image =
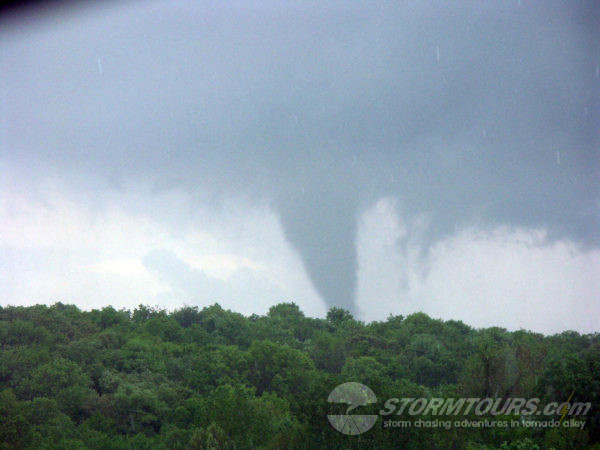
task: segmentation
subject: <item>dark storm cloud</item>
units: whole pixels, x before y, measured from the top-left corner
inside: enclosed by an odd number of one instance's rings
[[[389,194],[399,198],[407,211],[430,216],[429,243],[469,223],[522,225],[547,228],[552,237],[568,237],[580,243],[597,246],[599,210],[600,36],[597,7],[593,2],[514,2],[493,3],[419,2],[305,3],[245,2],[214,6],[210,3],[141,2],[119,7],[64,11],[24,24],[12,19],[1,32],[0,150],[26,173],[38,163],[39,170],[100,174],[115,183],[134,178],[153,178],[158,188],[175,185],[270,199],[278,210],[288,239],[299,252],[317,289],[329,304],[352,309],[356,274],[355,236],[357,214],[376,199]]]

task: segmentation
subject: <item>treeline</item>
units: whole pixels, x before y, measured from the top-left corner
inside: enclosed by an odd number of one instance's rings
[[[390,317],[384,322],[361,323],[344,310],[332,308],[325,319],[308,318],[292,302],[273,306],[265,316],[245,316],[214,305],[206,308],[186,307],[171,313],[141,305],[132,312],[108,307],[87,312],[59,303],[52,306],[0,307],[0,448],[123,449],[376,448],[564,449],[600,447],[600,336],[567,332],[549,337],[526,331],[509,332],[502,328],[474,329],[460,322],[435,320],[422,313]],[[368,385],[377,395],[376,411],[390,397],[435,398],[476,397],[480,398],[537,397],[544,402],[564,402],[572,395],[571,402],[592,402],[583,430],[562,427],[386,429],[381,418],[369,432],[356,436],[344,436],[328,424],[327,414],[345,414],[326,400],[333,387],[350,380]]]

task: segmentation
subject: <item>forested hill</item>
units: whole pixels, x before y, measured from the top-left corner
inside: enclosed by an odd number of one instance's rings
[[[346,310],[332,308],[325,319],[307,318],[293,302],[273,306],[267,315],[246,317],[215,305],[202,309],[187,307],[171,313],[143,306],[131,311],[106,308],[87,312],[59,303],[52,306],[0,307],[0,448],[96,448],[235,449],[260,448],[477,448],[493,449],[599,448],[600,360],[600,336],[566,332],[551,337],[525,331],[508,332],[502,328],[474,329],[460,322],[435,320],[422,313],[389,317],[388,321],[365,324],[354,319]],[[385,428],[381,417],[371,430],[352,437],[334,430],[326,416],[337,413],[327,397],[336,386],[350,380],[368,385],[377,396],[376,412],[384,407],[385,400],[394,397],[428,398],[471,397],[539,397],[542,403],[571,401],[592,402],[583,430],[563,427],[474,428]]]

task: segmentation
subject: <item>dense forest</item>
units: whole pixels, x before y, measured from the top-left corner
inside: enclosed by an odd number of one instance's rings
[[[551,337],[523,330],[511,332],[501,328],[474,329],[461,322],[435,320],[422,313],[389,317],[386,321],[366,323],[356,320],[347,310],[332,308],[325,319],[307,318],[293,302],[273,306],[265,316],[245,316],[214,305],[205,308],[187,307],[171,312],[141,305],[133,311],[105,308],[88,312],[59,303],[52,306],[0,307],[0,447],[9,448],[195,449],[298,448],[408,448],[543,449],[600,448],[600,334],[584,335],[569,331]],[[356,436],[339,433],[328,422],[327,415],[346,411],[327,401],[329,393],[338,385],[352,380],[370,386],[378,400],[371,411],[382,410],[385,399],[396,397],[427,398],[477,397],[481,398],[536,397],[544,402],[591,402],[583,429],[566,427],[460,428],[385,428],[382,418],[368,431]],[[459,419],[490,419],[472,413]],[[522,420],[517,413],[508,418]],[[358,409],[350,414],[366,414]]]

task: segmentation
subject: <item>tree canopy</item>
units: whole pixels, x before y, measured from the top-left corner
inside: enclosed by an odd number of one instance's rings
[[[474,329],[461,322],[436,320],[422,313],[389,317],[386,321],[366,323],[356,320],[348,311],[333,307],[324,319],[306,317],[294,302],[273,306],[266,315],[246,317],[215,304],[204,308],[185,307],[172,312],[142,305],[132,311],[107,308],[83,312],[74,306],[58,303],[52,306],[0,307],[0,448],[194,449],[309,448],[471,448],[489,449],[600,448],[600,335],[583,335],[570,331],[550,337],[523,330],[512,332],[500,328]],[[358,436],[347,436],[335,430],[327,421],[327,414],[345,414],[347,403],[340,410],[326,400],[334,388],[349,381],[365,384],[377,395],[378,403],[358,402],[365,411],[380,411],[386,398],[403,397],[421,398],[466,397],[488,398],[537,397],[543,402],[592,402],[592,408],[579,419],[587,421],[584,428],[450,429],[384,429],[381,419],[372,429]]]

